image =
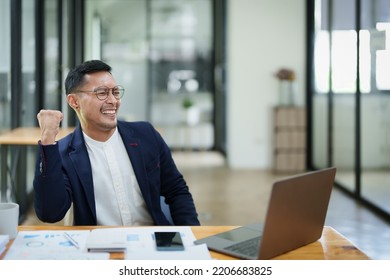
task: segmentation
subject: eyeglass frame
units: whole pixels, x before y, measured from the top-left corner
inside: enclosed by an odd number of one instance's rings
[[[104,86],[99,87],[93,90],[76,90],[73,92],[90,93],[94,93],[97,98],[102,101],[106,100],[111,92],[114,97],[116,100],[120,100],[124,95],[125,90],[123,86],[118,85],[112,88],[111,88]],[[100,89],[104,89],[105,91],[105,98],[99,98],[99,94],[97,91]],[[118,97],[114,94],[114,90],[119,90],[120,92],[120,96]]]

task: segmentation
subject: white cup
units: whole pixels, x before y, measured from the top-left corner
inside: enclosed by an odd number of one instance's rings
[[[9,239],[14,239],[16,236],[18,231],[19,215],[19,205],[15,203],[9,202],[0,202],[0,234],[3,235],[9,235]]]

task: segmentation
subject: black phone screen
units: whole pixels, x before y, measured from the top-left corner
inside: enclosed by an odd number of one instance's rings
[[[157,250],[162,251],[173,251],[184,250],[184,247],[180,233],[181,232],[156,232],[154,233],[156,244],[156,246]]]

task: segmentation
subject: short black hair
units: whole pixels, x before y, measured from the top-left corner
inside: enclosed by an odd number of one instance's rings
[[[67,95],[82,85],[84,81],[84,76],[87,74],[103,71],[106,71],[110,73],[112,69],[111,66],[100,60],[89,60],[81,64],[70,70],[65,80],[65,91],[66,95]]]

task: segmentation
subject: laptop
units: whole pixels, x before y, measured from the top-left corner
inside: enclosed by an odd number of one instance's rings
[[[209,249],[242,259],[269,259],[316,241],[321,237],[331,194],[333,187],[336,172],[336,168],[332,167],[304,173],[279,180],[273,183],[272,189],[264,224],[251,224],[194,241],[197,244],[207,244]]]

